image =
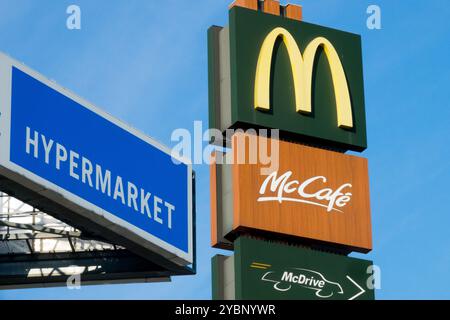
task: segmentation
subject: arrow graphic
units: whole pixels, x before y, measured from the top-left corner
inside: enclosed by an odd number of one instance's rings
[[[361,291],[352,297],[347,300],[353,300],[355,299],[366,292],[363,288],[350,277],[347,275],[346,277],[357,287],[361,290]]]

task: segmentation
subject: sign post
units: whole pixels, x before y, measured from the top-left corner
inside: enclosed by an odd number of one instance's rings
[[[209,118],[211,128],[220,130],[226,138],[213,140],[231,149],[231,163],[214,163],[211,167],[211,243],[213,247],[234,250],[234,257],[217,256],[213,258],[213,297],[221,299],[374,299],[374,291],[367,286],[372,262],[347,257],[351,252],[369,253],[372,249],[372,235],[369,188],[368,164],[366,159],[345,154],[348,150],[362,152],[367,148],[361,36],[309,23],[302,21],[302,7],[293,5],[281,6],[279,1],[237,0],[230,6],[228,27],[211,27],[208,32],[209,48]],[[275,166],[267,169],[260,156],[262,146],[279,146],[271,156],[276,157]],[[267,135],[268,128],[279,132],[277,139]],[[241,129],[230,137],[228,130]],[[235,162],[240,156],[248,162]],[[258,140],[258,146],[249,144]]]

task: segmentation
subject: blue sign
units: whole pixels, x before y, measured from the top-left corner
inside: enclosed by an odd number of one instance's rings
[[[62,189],[66,193],[112,216],[128,229],[135,230],[166,250],[191,262],[191,229],[192,225],[191,198],[191,166],[184,163],[175,163],[167,150],[150,139],[85,103],[81,104],[13,66],[12,71],[12,80],[9,160],[14,164]]]

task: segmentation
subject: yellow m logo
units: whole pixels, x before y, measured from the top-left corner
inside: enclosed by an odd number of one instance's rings
[[[348,85],[343,67],[340,59],[333,45],[325,38],[319,37],[310,42],[306,48],[303,57],[296,41],[290,33],[285,28],[275,28],[265,39],[260,52],[257,67],[255,85],[255,109],[270,110],[270,95],[271,67],[274,47],[277,38],[281,36],[288,52],[292,69],[295,93],[296,105],[297,112],[308,113],[312,113],[312,83],[314,63],[315,56],[319,47],[322,46],[329,62],[335,92],[337,112],[338,126],[342,128],[353,128],[353,123],[352,108]]]

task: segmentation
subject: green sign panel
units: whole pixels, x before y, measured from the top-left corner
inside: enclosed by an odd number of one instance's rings
[[[353,34],[244,8],[235,7],[230,10],[229,27],[211,27],[208,34],[209,48],[210,127],[224,130],[228,128],[269,128],[280,129],[281,134],[293,139],[316,143],[328,147],[334,147],[346,150],[362,151],[367,148],[361,40],[360,36]]]
[[[241,237],[235,241],[235,256],[228,258],[213,257],[213,298],[220,299],[257,300],[261,299],[290,300],[375,300],[374,290],[367,286],[371,281],[372,274],[367,273],[373,262],[307,249]],[[226,261],[230,259],[234,261]]]

